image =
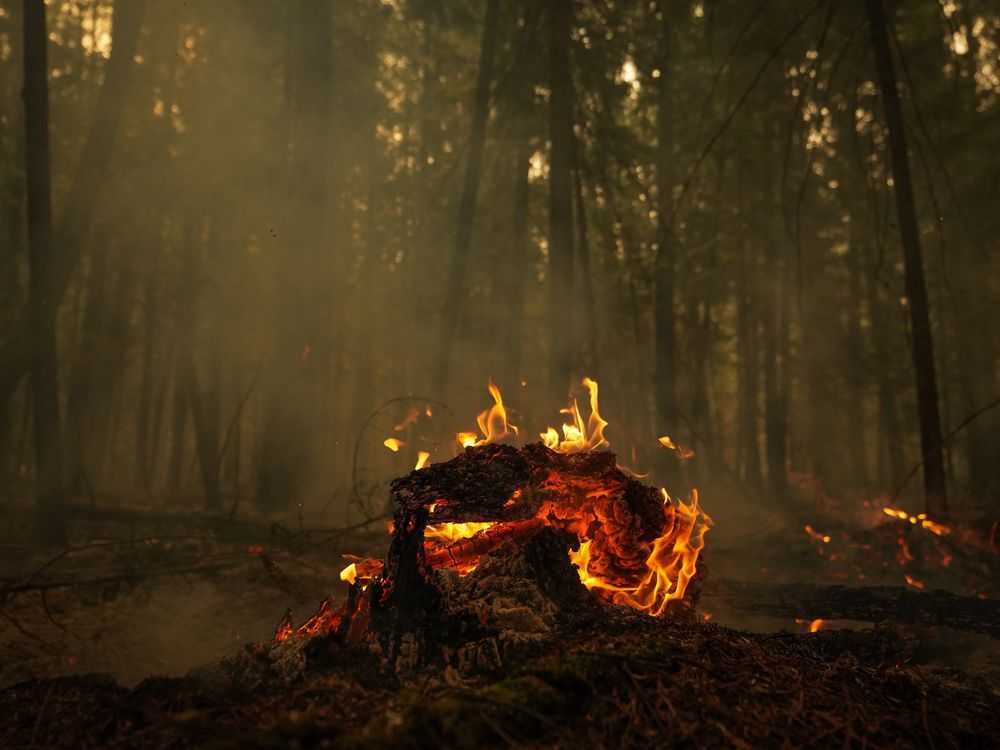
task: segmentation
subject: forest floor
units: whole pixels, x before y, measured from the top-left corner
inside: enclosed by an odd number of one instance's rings
[[[825,501],[793,516],[736,505],[710,534],[706,558],[709,568],[696,621],[670,622],[619,612],[591,628],[559,634],[552,644],[510,666],[472,680],[441,673],[406,681],[377,677],[348,660],[319,669],[290,683],[257,684],[246,690],[219,690],[203,678],[203,667],[245,652],[248,644],[269,641],[286,609],[301,622],[338,583],[343,553],[384,554],[384,520],[348,531],[307,521],[279,524],[247,515],[235,520],[180,513],[150,515],[125,508],[79,511],[69,551],[42,553],[24,543],[26,518],[12,513],[0,527],[0,690],[0,714],[14,719],[0,732],[0,745],[120,747],[455,746],[494,744],[625,746],[676,744],[695,747],[860,746],[993,747],[1000,728],[1000,642],[986,635],[898,622],[827,621],[811,634],[812,612],[764,615],[731,607],[722,580],[922,586],[990,600],[1000,597],[995,538],[969,527],[940,537],[877,510],[849,517]]]

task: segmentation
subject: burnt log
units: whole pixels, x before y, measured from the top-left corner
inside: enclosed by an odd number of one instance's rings
[[[712,593],[705,596],[738,610],[750,613],[792,617],[857,620],[875,623],[893,621],[930,626],[941,626],[989,635],[1000,639],[1000,602],[956,595],[945,591],[919,592],[892,586],[866,587],[850,587],[839,585],[777,584],[718,579],[713,582]]]

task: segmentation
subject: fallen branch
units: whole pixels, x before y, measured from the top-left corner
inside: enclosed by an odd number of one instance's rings
[[[243,563],[229,562],[153,571],[122,573],[74,580],[29,582],[11,586],[0,589],[0,596],[39,591],[47,591],[55,589],[123,582],[133,583],[152,578],[215,572],[236,567]]]
[[[704,592],[705,599],[715,599],[740,611],[779,616],[831,619],[850,619],[876,623],[889,620],[933,626],[946,626],[960,630],[983,633],[1000,640],[1000,602],[956,595],[940,590],[925,593],[889,586],[851,588],[840,585],[788,584],[760,583],[721,579],[713,582],[711,589]]]

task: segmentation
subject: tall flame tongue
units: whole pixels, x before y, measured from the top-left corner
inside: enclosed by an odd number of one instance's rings
[[[508,423],[506,410],[498,387],[490,380],[488,384],[488,388],[495,402],[493,407],[480,413],[476,419],[483,438],[479,439],[474,432],[460,432],[456,434],[456,438],[463,447],[474,447],[489,443],[495,443],[511,435],[517,437],[519,428]]]
[[[598,449],[609,445],[603,434],[603,430],[608,424],[600,415],[598,409],[598,383],[590,378],[583,378],[583,385],[588,389],[591,413],[586,425],[579,410],[577,399],[573,399],[572,405],[559,411],[571,417],[571,422],[562,424],[563,438],[561,441],[555,428],[550,426],[540,436],[546,447],[561,453],[575,453]]]
[[[650,539],[649,530],[638,529],[625,501],[626,481],[606,481],[595,477],[565,476],[553,471],[544,484],[554,499],[544,502],[533,520],[508,523],[488,522],[440,523],[425,527],[425,548],[429,565],[456,569],[463,575],[475,569],[480,557],[506,541],[547,524],[576,534],[580,549],[568,553],[584,585],[600,598],[656,616],[663,615],[669,601],[682,599],[696,571],[697,564],[711,520],[700,507],[696,489],[690,503],[674,500],[662,489],[663,524],[657,537]],[[585,421],[576,398],[560,412],[570,418],[562,424],[562,437],[551,425],[541,436],[544,445],[557,453],[570,454],[595,451],[610,445],[603,433],[608,424],[599,413],[598,382],[586,377],[581,383],[588,393],[590,412]],[[518,435],[518,428],[511,424],[499,390],[491,380],[488,387],[495,405],[479,414],[477,421],[481,436],[471,432],[457,432],[456,439],[465,447],[476,447]],[[363,575],[351,565],[340,576],[346,580],[369,579],[374,569]],[[416,469],[426,466],[427,455],[422,453]],[[681,452],[667,437],[659,442]]]

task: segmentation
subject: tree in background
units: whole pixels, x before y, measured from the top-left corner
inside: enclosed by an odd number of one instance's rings
[[[902,110],[900,105],[897,81],[890,43],[889,25],[881,0],[866,0],[877,77],[882,95],[891,159],[891,166],[901,245],[903,250],[906,299],[910,315],[912,356],[916,383],[925,500],[927,512],[941,517],[948,513],[941,424],[938,401],[938,392],[928,298],[924,275],[923,260]]]
[[[25,138],[28,252],[30,272],[28,304],[28,326],[31,344],[30,385],[36,465],[35,492],[36,518],[35,531],[40,540],[53,544],[64,544],[66,532],[61,461],[61,445],[56,340],[56,313],[59,300],[54,287],[55,249],[52,236],[51,171],[49,136],[48,46],[44,0],[25,0],[23,17],[24,31],[24,66]]]

